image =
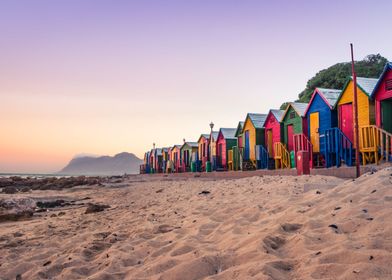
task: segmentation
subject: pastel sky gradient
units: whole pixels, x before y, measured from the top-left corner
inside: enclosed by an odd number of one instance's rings
[[[55,172],[62,168],[76,153],[112,154],[124,151],[133,152],[140,157],[156,142],[158,146],[171,146],[182,142],[183,138],[196,141],[199,135],[208,131],[211,120],[219,127],[235,127],[238,121],[244,119],[247,112],[267,112],[271,108],[278,108],[282,102],[294,100],[310,78],[318,71],[335,63],[350,60],[349,43],[353,42],[358,60],[371,53],[379,53],[391,60],[392,56],[392,43],[390,15],[392,1],[335,0],[331,1],[299,0],[294,1],[230,0],[143,0],[138,1],[88,0],[1,0],[0,8],[0,172]]]

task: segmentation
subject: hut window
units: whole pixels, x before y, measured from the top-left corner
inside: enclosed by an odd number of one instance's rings
[[[295,117],[295,112],[290,112],[289,117],[290,119],[294,119]]]
[[[392,79],[389,79],[385,81],[385,88],[387,91],[392,90]]]

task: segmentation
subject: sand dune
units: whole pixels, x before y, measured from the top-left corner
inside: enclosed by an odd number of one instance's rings
[[[54,191],[35,191],[31,193],[12,195],[1,194],[1,198],[20,197],[61,196],[66,199],[89,198],[85,201],[108,204],[112,207],[97,213],[85,214],[85,207],[61,208],[35,215],[32,220],[2,223],[0,229],[0,279],[14,279],[19,275],[24,279],[219,279],[392,279],[392,169],[388,168],[373,174],[367,174],[356,180],[346,181],[332,177],[313,176],[291,177],[255,177],[233,180],[209,180],[198,178],[179,180],[168,178],[157,181],[142,177],[131,179],[126,187],[112,188],[94,186]]]

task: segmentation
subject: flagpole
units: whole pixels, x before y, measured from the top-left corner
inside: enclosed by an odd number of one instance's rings
[[[354,91],[353,89],[354,99],[354,130],[355,140],[354,138],[355,144],[355,148],[356,168],[356,177],[358,178],[360,175],[360,171],[359,150],[359,134],[358,113],[358,108],[357,87],[357,79],[354,64],[354,56],[353,45],[354,44],[350,43],[351,51],[351,60],[352,64],[351,66],[352,70],[353,82]]]

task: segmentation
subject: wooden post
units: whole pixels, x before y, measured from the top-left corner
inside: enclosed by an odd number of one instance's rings
[[[356,176],[357,178],[360,176],[360,172],[359,151],[359,135],[358,114],[358,108],[357,87],[357,82],[354,61],[353,45],[352,43],[350,44],[351,50],[352,70],[353,81],[354,91],[354,129],[355,139],[354,139],[356,147],[355,156],[356,154]]]

